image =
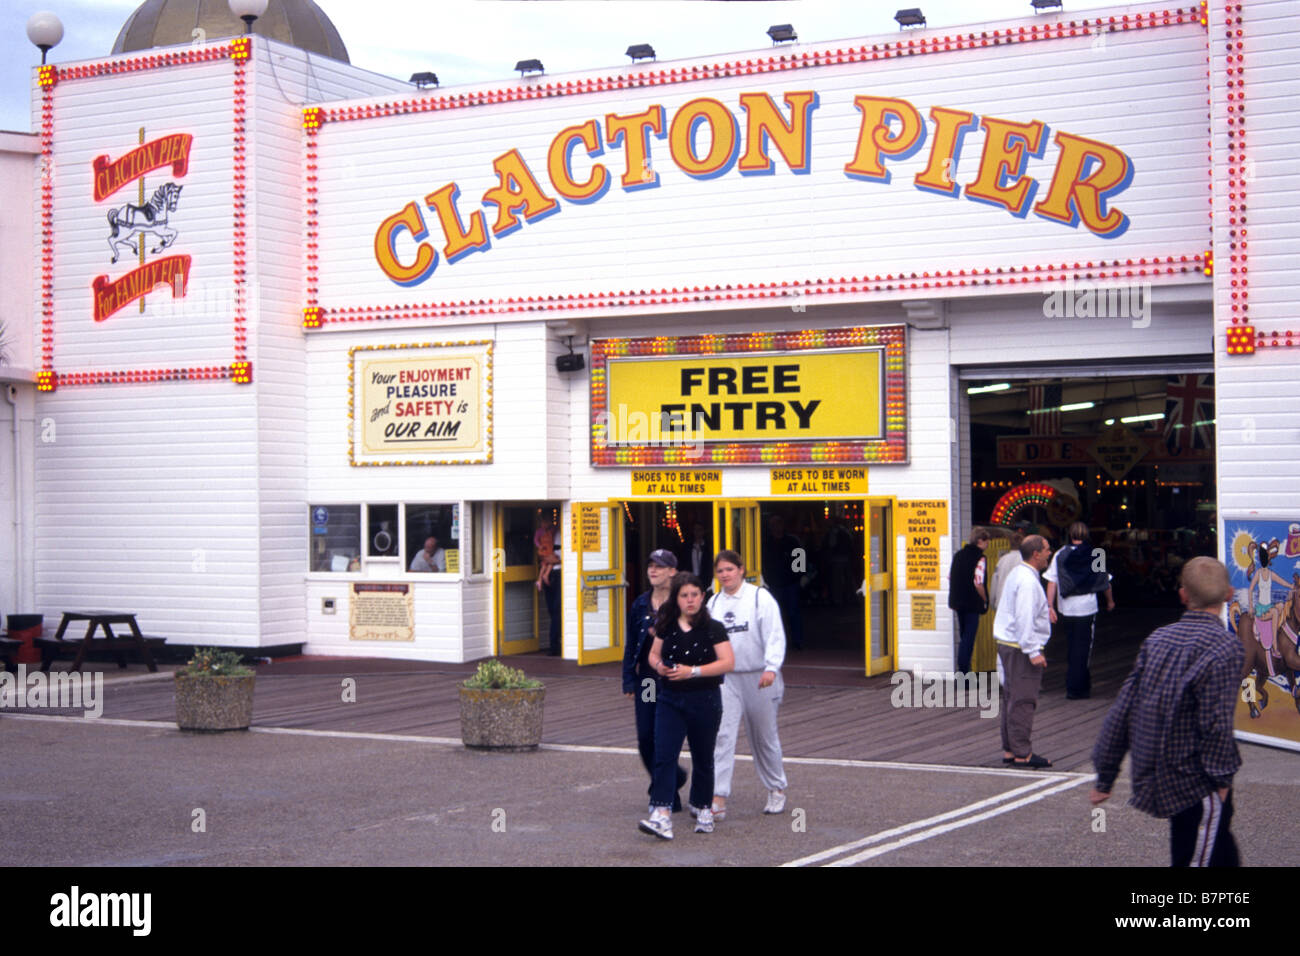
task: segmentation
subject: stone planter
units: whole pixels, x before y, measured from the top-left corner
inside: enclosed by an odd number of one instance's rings
[[[178,727],[182,730],[206,731],[246,730],[251,724],[255,675],[235,677],[191,676],[176,672],[175,677],[175,696]]]
[[[462,686],[459,690],[462,739],[466,748],[517,751],[536,749],[541,740],[545,688],[525,689],[471,689]]]

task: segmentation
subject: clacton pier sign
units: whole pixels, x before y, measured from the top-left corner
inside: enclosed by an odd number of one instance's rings
[[[344,108],[310,107],[305,113],[313,284],[307,305],[331,321],[387,321],[428,315],[491,314],[516,322],[532,309],[583,311],[595,301],[683,310],[756,286],[816,293],[845,282],[904,296],[911,280],[977,275],[1055,275],[1133,260],[1184,262],[1205,252],[1205,196],[1197,190],[1170,191],[1171,164],[1205,157],[1204,30],[1193,18],[1161,26],[1161,55],[1180,69],[1150,69],[1151,30],[1108,32],[1103,64],[1088,36],[945,49],[940,56],[811,55],[792,64],[778,52],[722,77],[709,67],[683,61],[629,77],[615,71],[525,79],[516,86],[357,101]],[[831,260],[854,268],[827,271]]]

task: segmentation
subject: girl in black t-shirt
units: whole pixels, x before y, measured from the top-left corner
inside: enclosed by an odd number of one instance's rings
[[[653,631],[655,637],[648,656],[649,663],[663,678],[655,713],[655,754],[650,819],[640,821],[640,829],[665,839],[672,839],[670,810],[675,790],[677,763],[684,739],[689,741],[692,758],[690,802],[697,817],[696,832],[712,832],[713,753],[722,710],[720,687],[723,675],[734,667],[734,656],[723,625],[711,618],[704,604],[704,585],[697,576],[683,572],[675,576],[669,597],[660,608]]]

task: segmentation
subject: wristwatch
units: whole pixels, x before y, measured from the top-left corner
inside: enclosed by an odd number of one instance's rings
[[[700,675],[701,668],[698,666],[693,666],[691,673],[692,678],[698,678]]]

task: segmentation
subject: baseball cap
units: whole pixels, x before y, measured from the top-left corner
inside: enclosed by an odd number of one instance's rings
[[[648,559],[650,563],[669,568],[677,569],[678,563],[676,556],[670,551],[666,549],[657,549],[650,554]]]

